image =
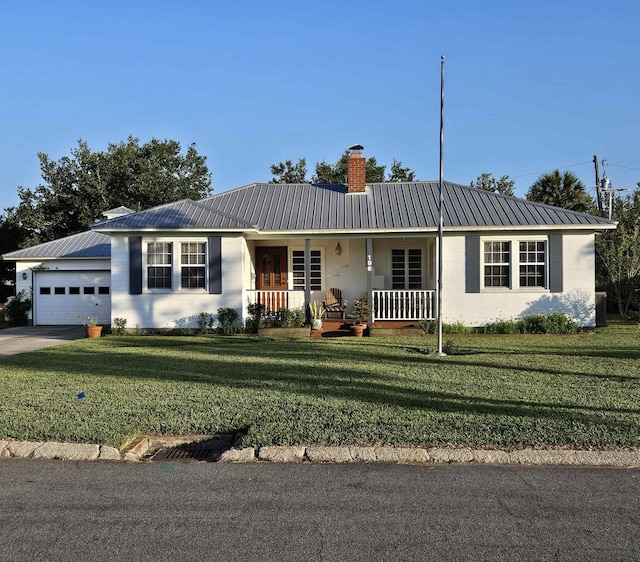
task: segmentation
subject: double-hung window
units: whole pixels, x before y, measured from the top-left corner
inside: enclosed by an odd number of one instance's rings
[[[423,282],[422,259],[422,250],[419,248],[404,248],[402,249],[392,249],[391,254],[391,288],[395,290],[400,289],[422,289]]]
[[[305,290],[305,250],[292,250],[292,264],[293,286],[293,290]],[[318,290],[322,290],[322,254],[321,250],[310,250],[310,289],[313,291]]]
[[[511,275],[511,241],[484,241],[484,287],[510,287],[511,283],[510,279]]]
[[[147,287],[150,289],[170,289],[172,286],[172,257],[173,245],[169,242],[149,242],[147,245]]]
[[[519,241],[519,283],[520,287],[541,287],[543,288],[547,286],[546,265],[546,245],[545,241]]]
[[[201,288],[205,288],[206,284],[206,257],[206,244],[203,242],[183,242],[181,245],[181,288],[186,289]]]

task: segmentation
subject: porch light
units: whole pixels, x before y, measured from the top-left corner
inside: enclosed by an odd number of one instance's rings
[[[336,246],[335,251],[336,255],[341,255],[343,250],[341,245],[339,241],[338,242]]]
[[[27,279],[27,274],[26,272],[22,272],[22,279],[25,280]]]

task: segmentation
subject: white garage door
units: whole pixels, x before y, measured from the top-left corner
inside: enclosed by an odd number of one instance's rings
[[[35,275],[34,297],[35,325],[59,325],[86,324],[89,316],[96,316],[98,324],[110,324],[111,320],[110,271],[37,271]]]

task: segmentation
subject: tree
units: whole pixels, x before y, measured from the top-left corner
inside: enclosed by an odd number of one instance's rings
[[[526,196],[528,200],[559,207],[579,212],[594,212],[595,208],[593,200],[587,193],[584,184],[571,172],[565,171],[562,175],[559,170],[554,170],[556,171],[540,176],[530,188]]]
[[[394,157],[390,174],[388,178],[388,182],[411,182],[415,180],[415,172],[408,167],[402,167],[402,162],[398,161]]]
[[[12,216],[5,217],[0,214],[0,255],[6,253],[19,249],[26,235],[25,231],[14,221]],[[2,260],[0,262],[0,303],[6,302],[7,298],[14,295],[15,287],[15,262]]]
[[[514,189],[515,181],[509,179],[508,175],[501,176],[497,181],[494,177],[492,173],[483,173],[477,178],[475,182],[471,180],[470,187],[492,192],[494,192],[510,196],[515,196]]]
[[[56,239],[86,230],[92,222],[101,219],[105,210],[122,205],[138,210],[186,198],[199,199],[211,193],[211,176],[206,165],[206,157],[199,155],[194,144],[190,145],[185,154],[181,153],[180,144],[172,140],[161,141],[154,139],[140,146],[138,138],[129,137],[127,141],[108,145],[107,151],[93,152],[85,141],[79,140],[77,147],[71,149],[71,156],[65,156],[56,161],[51,160],[47,154],[38,153],[43,183],[32,189],[18,187],[20,202],[16,208],[6,209],[15,224],[27,232],[21,246],[28,246]]]
[[[347,182],[349,152],[347,149],[335,164],[331,164],[324,161],[316,163],[314,174],[311,179],[312,183],[327,184],[339,184]],[[296,165],[290,160],[269,166],[274,177],[270,183],[299,183],[306,182],[306,159],[300,159]],[[385,181],[386,165],[378,165],[376,157],[371,157],[366,160],[366,183],[377,183]],[[390,175],[386,181],[396,182],[409,181],[414,181],[415,172],[408,167],[403,167],[401,162],[393,159]]]
[[[287,160],[271,166],[271,172],[274,176],[270,182],[271,183],[306,183],[306,159],[300,158],[295,166],[291,160]]]
[[[598,285],[605,289],[610,297],[617,302],[620,317],[627,317],[631,306],[638,306],[640,295],[640,228],[638,224],[640,217],[640,188],[633,193],[625,197],[616,197],[613,201],[613,217],[619,221],[616,230],[606,232],[596,237],[597,267],[597,275]]]

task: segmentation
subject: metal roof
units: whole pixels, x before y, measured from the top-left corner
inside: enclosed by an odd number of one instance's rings
[[[204,206],[243,218],[262,231],[287,231],[326,230],[433,229],[438,227],[439,182],[409,182],[405,183],[383,183],[367,184],[366,192],[349,194],[345,185],[285,184],[254,184],[217,195],[199,202]],[[444,181],[443,185],[444,211],[444,227],[519,227],[558,226],[611,227],[613,223],[603,218],[519,199]]]
[[[116,230],[125,229],[129,230],[142,229],[185,229],[192,228],[245,230],[253,225],[240,218],[226,214],[214,208],[207,207],[198,202],[187,199],[122,216],[94,224],[93,228],[104,230]]]
[[[271,232],[365,231],[386,230],[434,230],[438,226],[439,182],[369,183],[364,193],[348,193],[346,185],[307,184],[253,184],[222,193],[196,202],[188,199],[100,222],[93,227],[102,231],[159,229],[172,230],[219,230]],[[593,229],[612,228],[615,224],[606,219],[498,194],[444,181],[443,188],[444,205],[443,212],[445,229],[553,227],[589,228]]]
[[[92,231],[88,231],[23,249],[7,253],[2,256],[5,259],[33,259],[56,258],[110,258],[111,252],[110,236],[102,233]]]

